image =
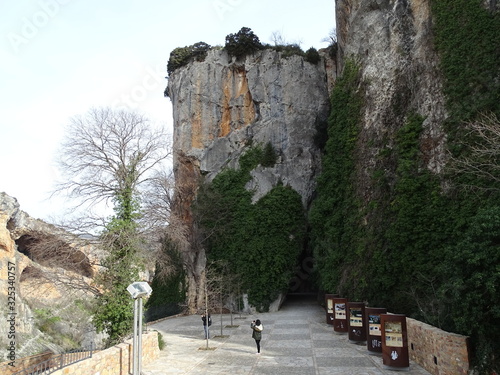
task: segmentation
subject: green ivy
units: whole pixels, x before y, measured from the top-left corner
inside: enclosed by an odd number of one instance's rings
[[[145,305],[146,310],[146,321],[152,321],[179,313],[181,310],[180,305],[184,303],[186,298],[186,281],[185,272],[183,268],[183,261],[180,253],[172,241],[167,237],[162,238],[161,249],[170,260],[168,265],[173,271],[164,275],[165,270],[163,269],[164,265],[160,263],[156,265],[155,274],[151,283],[152,293]]]
[[[359,207],[354,192],[355,168],[355,149],[357,138],[362,99],[360,92],[359,68],[353,61],[347,61],[343,75],[338,79],[333,91],[331,102],[332,106],[331,115],[328,122],[328,138],[322,160],[322,172],[318,179],[317,191],[318,195],[313,203],[309,217],[311,228],[311,240],[315,255],[320,287],[326,290],[340,292],[345,286],[341,283],[344,264],[349,263],[349,255],[356,251],[361,228],[359,224]]]
[[[305,235],[305,216],[300,195],[289,187],[278,185],[253,205],[252,200],[252,192],[245,190],[245,185],[251,179],[250,171],[268,159],[268,152],[264,152],[261,147],[253,147],[240,157],[240,166],[238,170],[228,169],[219,173],[211,183],[204,186],[200,190],[194,210],[195,214],[206,233],[210,233],[207,249],[208,261],[228,261],[233,274],[239,275],[243,289],[249,295],[249,303],[261,311],[266,311],[280,293],[286,291],[299,255],[302,249]]]
[[[489,360],[500,352],[500,344],[498,340],[500,336],[500,305],[498,298],[500,291],[500,208],[499,205],[479,209],[476,215],[467,220],[467,229],[458,238],[457,244],[448,251],[453,267],[446,272],[447,281],[442,288],[447,299],[453,303],[453,307],[451,311],[453,327],[458,331],[471,337],[472,341],[475,345],[476,362],[481,373],[491,374],[492,368]]]
[[[498,12],[491,12],[486,9],[483,0],[433,0],[431,4],[435,22],[434,29],[436,45],[441,56],[441,68],[446,81],[444,91],[448,99],[447,104],[453,119],[460,121],[472,119],[480,112],[492,111],[500,115],[499,101],[500,83],[500,47],[500,16]]]
[[[451,176],[452,186],[466,185],[487,188],[479,190],[452,190],[453,200],[449,205],[450,221],[445,227],[453,226],[456,243],[447,248],[448,260],[442,272],[444,281],[438,291],[449,306],[450,314],[447,329],[470,336],[474,365],[479,374],[489,374],[500,371],[500,365],[498,340],[500,328],[498,316],[499,303],[497,298],[491,298],[491,293],[499,292],[491,287],[490,282],[497,282],[499,269],[495,267],[495,255],[500,252],[497,229],[490,224],[496,223],[499,203],[498,183],[481,180],[474,176],[464,174]],[[433,31],[441,61],[441,69],[445,79],[444,91],[446,95],[449,118],[446,123],[448,134],[448,149],[457,157],[467,153],[467,143],[473,141],[466,133],[462,122],[476,120],[483,113],[492,112],[500,116],[500,64],[500,12],[488,9],[483,0],[433,0],[431,4],[434,21]]]
[[[137,258],[138,250],[142,244],[135,221],[138,217],[138,210],[139,206],[130,189],[125,189],[115,198],[115,215],[108,224],[105,231],[102,235],[102,247],[109,252],[107,256],[102,262],[102,266],[106,269],[98,276],[97,281],[101,286],[103,291],[97,298],[93,319],[94,324],[98,332],[104,332],[108,335],[106,345],[110,346],[119,342],[132,330],[133,314],[133,301],[128,293],[124,293],[129,285],[138,279],[140,263]]]

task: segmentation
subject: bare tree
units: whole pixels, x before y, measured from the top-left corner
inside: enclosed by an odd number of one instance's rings
[[[327,37],[325,37],[320,41],[324,42],[328,42],[330,45],[334,45],[337,44],[337,36],[336,29],[334,28],[332,29],[331,29]]]
[[[140,186],[151,180],[152,171],[158,167],[171,156],[171,141],[162,128],[154,129],[146,117],[136,112],[106,108],[92,108],[84,116],[76,116],[71,119],[62,145],[58,164],[65,180],[57,185],[56,193],[66,192],[70,198],[79,198],[79,205],[87,204],[93,206],[104,201],[108,202],[116,198],[119,193],[128,189],[136,194]]]
[[[205,282],[201,285],[203,285],[203,289],[204,303],[203,313],[207,319],[207,323],[206,348],[204,349],[209,349],[210,332],[210,328],[208,326],[208,316],[212,317],[212,312],[217,310],[220,306],[220,302],[219,298],[221,290],[221,284],[222,276],[217,270],[214,263],[210,263],[205,269]],[[222,328],[221,330],[221,336],[222,334]]]
[[[154,128],[146,117],[137,112],[107,108],[92,108],[84,116],[75,116],[70,120],[61,149],[59,165],[65,180],[57,186],[56,193],[66,193],[69,197],[78,199],[76,206],[80,208],[92,208],[104,202],[112,205],[115,214],[108,220],[103,220],[105,225],[99,238],[99,244],[107,253],[100,263],[102,267],[97,279],[100,286],[93,322],[98,330],[105,331],[108,335],[108,344],[115,343],[126,335],[129,329],[130,300],[122,295],[122,289],[139,277],[140,262],[137,257],[152,261],[149,265],[155,264],[152,254],[146,255],[151,246],[145,246],[144,235],[139,225],[141,201],[141,193],[153,179],[156,171],[166,167],[164,164],[171,155],[172,149],[170,139],[162,128]]]
[[[286,40],[281,31],[280,31],[277,30],[272,32],[271,37],[270,37],[275,46],[283,46],[289,44]]]
[[[465,125],[467,133],[463,138],[462,146],[466,152],[457,157],[450,155],[451,163],[451,169],[458,174],[468,174],[480,179],[493,182],[500,182],[500,122],[497,116],[493,113],[487,113],[479,116],[477,120],[468,122]],[[479,188],[479,186],[466,186],[470,188]]]
[[[160,170],[155,172],[149,181],[147,191],[142,198],[143,208],[142,210],[146,227],[156,228],[159,227],[165,227],[168,225],[174,202],[174,197],[175,183],[172,170]]]

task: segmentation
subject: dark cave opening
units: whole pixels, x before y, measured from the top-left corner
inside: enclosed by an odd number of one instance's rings
[[[47,267],[59,267],[69,271],[75,272],[86,277],[91,277],[95,274],[88,258],[83,252],[76,249],[71,246],[65,241],[58,237],[50,234],[36,232],[23,235],[15,241],[19,252],[25,255],[34,262]]]

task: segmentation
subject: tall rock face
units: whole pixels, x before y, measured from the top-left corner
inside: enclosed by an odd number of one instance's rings
[[[430,0],[336,0],[339,71],[349,59],[354,61],[359,65],[363,82],[367,82],[364,97],[364,112],[362,117],[363,139],[364,168],[366,173],[366,169],[375,164],[375,157],[383,142],[389,141],[388,148],[395,132],[401,127],[409,113],[417,113],[425,118],[421,149],[425,156],[428,168],[437,174],[441,171],[445,161],[444,143],[445,139],[442,123],[446,117],[445,100],[442,91],[442,77],[439,71],[439,58],[434,47],[430,6]]]
[[[300,193],[306,204],[310,198],[314,185],[314,179],[320,164],[318,149],[314,143],[315,126],[327,118],[329,106],[327,87],[326,72],[323,64],[314,65],[297,56],[282,58],[280,53],[272,50],[266,50],[247,57],[242,62],[233,62],[223,50],[211,50],[204,62],[195,62],[174,72],[169,79],[169,91],[173,106],[174,124],[174,144],[175,166],[182,164],[181,154],[191,158],[198,167],[200,172],[210,179],[225,167],[237,167],[238,158],[248,145],[271,143],[280,156],[280,162],[269,170],[256,172],[254,176],[257,195],[261,195],[280,178]]]
[[[315,180],[320,168],[320,151],[314,140],[316,128],[325,123],[329,110],[328,84],[333,74],[327,75],[325,57],[317,64],[311,64],[299,56],[282,57],[281,53],[270,49],[263,50],[238,61],[230,58],[224,50],[211,49],[203,62],[193,62],[174,71],[169,78],[168,91],[173,105],[174,127],[174,166],[179,194],[178,199],[179,214],[188,227],[194,230],[190,211],[190,207],[202,174],[209,181],[226,167],[238,168],[238,158],[252,145],[264,145],[270,142],[278,155],[278,162],[271,168],[258,167],[252,171],[252,181],[246,186],[254,192],[254,200],[258,200],[280,182],[290,186],[300,194],[305,207],[309,206],[315,187]],[[203,272],[205,255],[202,246],[192,239],[187,252],[187,263],[191,287],[198,285]],[[188,293],[191,299],[196,293],[194,289]],[[190,300],[190,307],[198,303]]]

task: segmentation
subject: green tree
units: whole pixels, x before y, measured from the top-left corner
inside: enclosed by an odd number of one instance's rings
[[[321,58],[317,50],[313,47],[310,47],[305,53],[305,60],[313,64],[317,64],[320,60]]]
[[[243,27],[235,34],[230,34],[226,36],[225,43],[225,47],[224,47],[230,56],[235,56],[236,58],[240,58],[253,53],[263,48],[259,39],[253,32],[250,28]]]

